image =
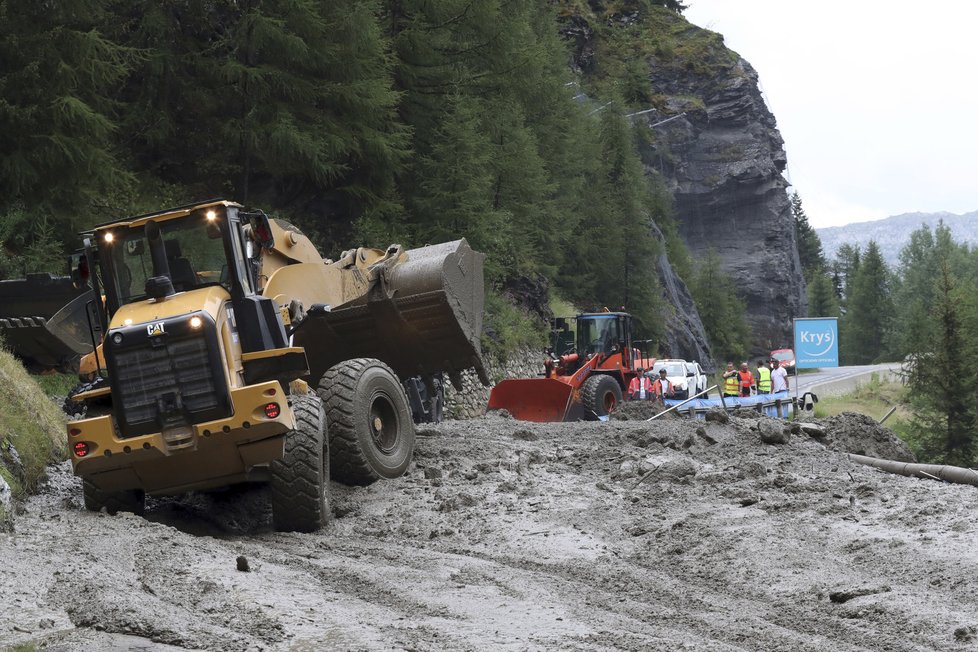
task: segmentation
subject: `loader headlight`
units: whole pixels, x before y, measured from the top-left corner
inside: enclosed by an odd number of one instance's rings
[[[122,334],[117,332],[118,333],[113,334],[112,338],[112,342],[116,345],[121,345],[121,344],[123,340],[123,336]]]
[[[112,243],[114,239],[114,234],[110,232],[106,232],[104,236],[104,241],[107,243]]]
[[[198,316],[193,316],[189,322],[190,327],[195,330],[200,328],[202,325],[202,319]]]
[[[205,216],[208,221],[214,221],[217,217],[217,212],[212,209],[206,211]]]

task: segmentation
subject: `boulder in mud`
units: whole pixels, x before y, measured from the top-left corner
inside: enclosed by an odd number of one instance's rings
[[[761,439],[764,443],[771,444],[785,444],[789,442],[790,436],[790,431],[786,428],[782,422],[768,419],[762,419],[757,422],[757,428]]]
[[[678,480],[690,476],[694,476],[698,470],[696,464],[688,458],[682,457],[665,459],[656,469],[655,475],[670,480]]]
[[[9,485],[1,474],[0,476],[0,509],[6,512],[10,511],[12,500],[12,491]]]
[[[706,412],[705,419],[708,422],[713,422],[721,424],[725,424],[729,423],[729,416],[725,410],[720,408],[715,408]]]
[[[802,433],[814,438],[819,439],[826,435],[825,428],[817,423],[803,422],[796,422],[792,424],[792,432],[798,434],[802,434]]]

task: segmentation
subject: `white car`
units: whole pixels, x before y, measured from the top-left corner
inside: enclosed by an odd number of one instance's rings
[[[667,380],[672,384],[675,398],[684,399],[696,394],[706,388],[707,379],[698,363],[677,359],[660,359],[655,361],[650,374],[653,380],[659,377],[659,370],[665,367]]]

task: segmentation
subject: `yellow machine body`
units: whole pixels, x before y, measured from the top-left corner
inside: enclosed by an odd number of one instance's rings
[[[445,372],[457,384],[462,370],[474,367],[487,384],[479,350],[483,304],[482,254],[472,251],[464,240],[407,251],[396,244],[384,250],[363,248],[347,251],[336,261],[324,259],[306,236],[284,221],[253,218],[235,203],[219,200],[97,226],[91,235],[105,266],[102,276],[133,279],[131,268],[148,276],[140,234],[157,229],[165,235],[174,232],[178,220],[195,220],[211,229],[203,216],[220,226],[228,251],[240,251],[241,260],[230,260],[223,269],[194,269],[186,287],[158,297],[142,297],[126,302],[110,298],[104,336],[97,350],[81,360],[83,374],[108,369],[107,384],[74,397],[89,404],[89,417],[67,424],[70,454],[76,473],[105,491],[142,490],[149,494],[168,494],[223,486],[244,480],[264,479],[269,464],[282,457],[284,436],[297,425],[288,403],[289,394],[304,391],[337,362],[368,356],[387,363],[401,379]],[[269,344],[255,344],[246,332],[257,315],[273,333]],[[226,280],[242,270],[251,275],[249,296]],[[121,295],[125,280],[106,287],[106,297]],[[242,310],[254,304],[261,308],[250,317]],[[177,278],[177,258],[172,258],[172,278]],[[147,295],[158,279],[146,279]],[[184,240],[185,248],[196,246],[193,240]],[[151,424],[173,422],[161,428]]]

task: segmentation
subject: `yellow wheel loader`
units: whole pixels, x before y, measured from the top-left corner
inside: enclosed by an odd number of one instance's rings
[[[92,510],[142,512],[146,495],[167,495],[254,481],[270,482],[274,526],[280,530],[313,531],[327,522],[329,478],[354,485],[402,475],[412,459],[415,432],[403,380],[418,376],[431,393],[443,373],[461,390],[461,372],[472,367],[488,385],[479,350],[483,304],[483,257],[462,240],[410,250],[394,245],[384,250],[361,248],[345,252],[337,261],[322,258],[308,238],[291,225],[228,201],[212,201],[106,223],[85,234],[85,251],[72,275],[90,288],[89,310],[94,351],[81,362],[101,380],[73,398],[86,406],[86,418],[68,422],[68,441],[75,473],[83,479],[85,506]]]

